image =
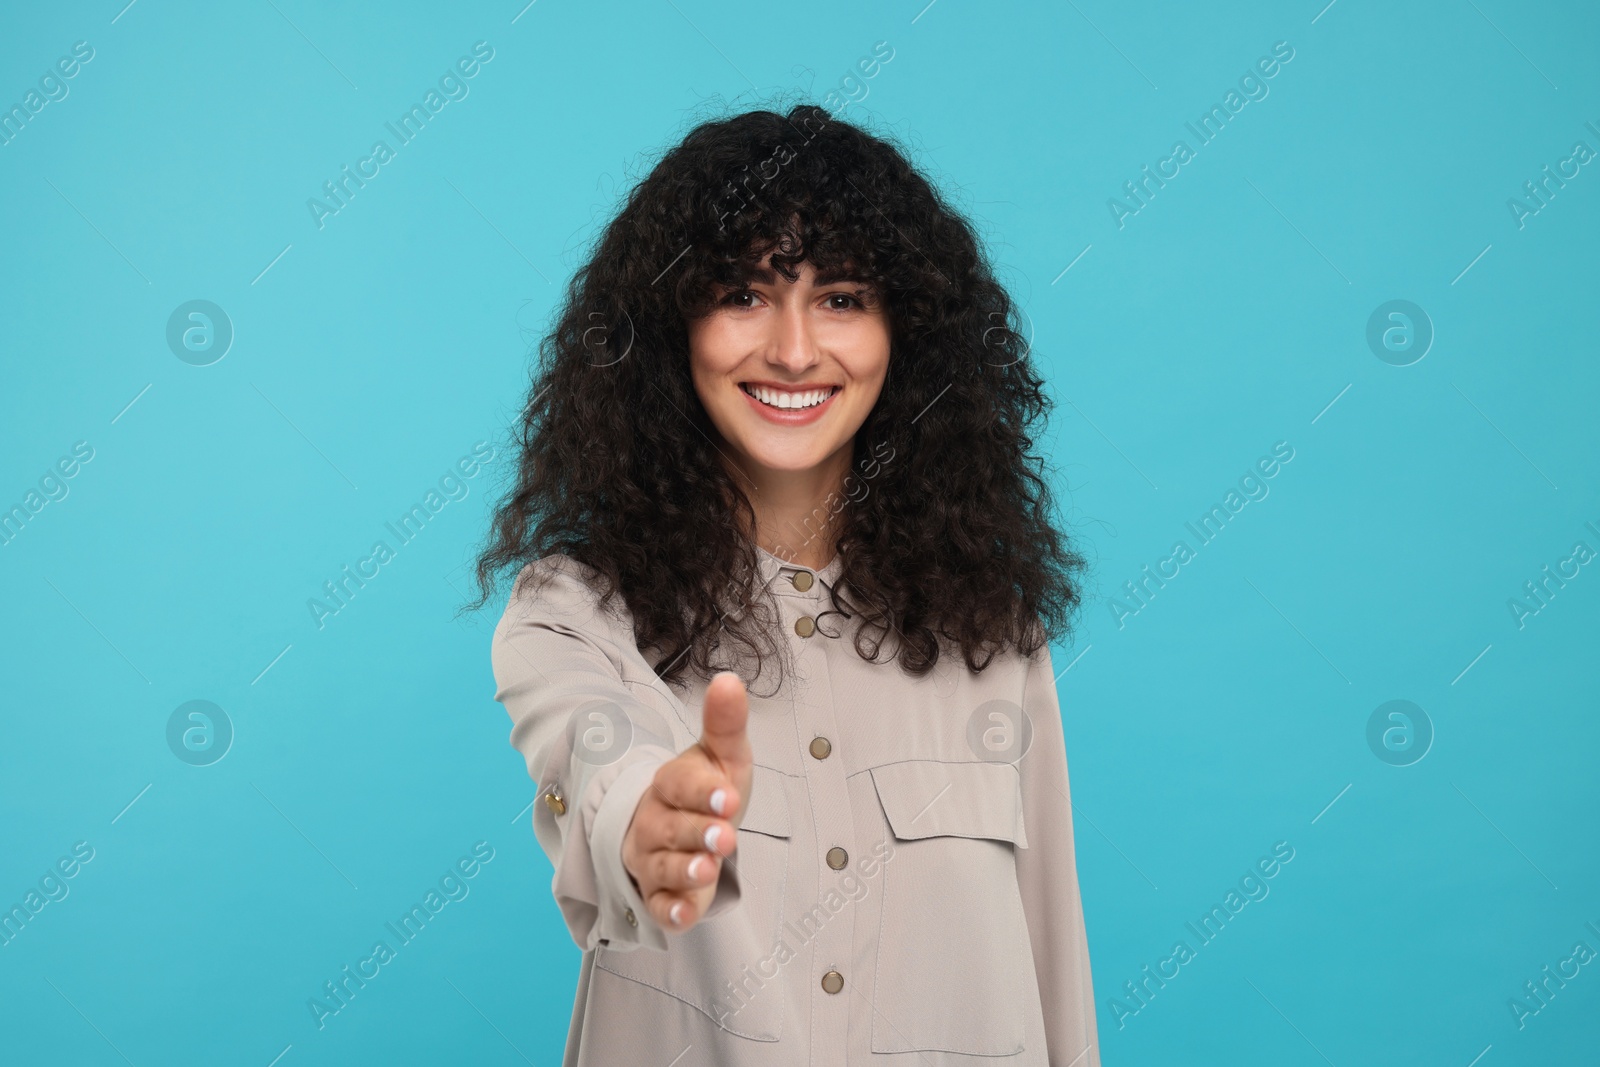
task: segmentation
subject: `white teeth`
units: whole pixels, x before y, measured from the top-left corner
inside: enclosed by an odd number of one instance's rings
[[[742,389],[762,402],[770,406],[781,409],[802,409],[817,405],[826,400],[835,390],[831,387],[795,393],[770,389],[760,386],[741,384]]]

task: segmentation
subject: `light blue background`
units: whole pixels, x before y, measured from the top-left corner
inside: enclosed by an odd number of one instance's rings
[[[6,254],[0,257],[0,506],[10,508],[80,439],[95,456],[0,554],[4,650],[0,904],[16,903],[79,840],[96,855],[0,954],[7,1063],[558,1063],[578,967],[527,819],[534,792],[493,695],[487,640],[499,607],[454,619],[526,382],[527,355],[567,278],[632,181],[695,122],[798,88],[821,100],[882,39],[895,53],[845,115],[897,136],[977,225],[1031,320],[1034,350],[1060,404],[1046,445],[1063,504],[1093,568],[1077,642],[1057,649],[1104,1063],[1541,1065],[1593,1057],[1600,1037],[1600,962],[1591,963],[1519,1030],[1506,1002],[1581,941],[1600,951],[1596,688],[1600,564],[1587,565],[1520,629],[1506,602],[1581,540],[1600,551],[1595,307],[1600,165],[1590,164],[1520,229],[1506,202],[1581,139],[1600,150],[1600,19],[1589,4],[1498,0],[1189,4],[741,4],[700,1],[386,4],[97,2],[9,7],[0,36],[0,103],[13,104],[79,39],[95,56],[0,154]],[[501,456],[319,630],[305,604],[481,440]],[[305,1004],[480,840],[495,858],[321,1031]],[[480,39],[495,58],[320,230],[305,204]],[[1270,887],[1120,1029],[1112,1001],[1279,840],[1296,850]],[[1106,202],[1177,139],[1279,40],[1295,58],[1120,230]],[[1295,457],[1149,604],[1119,628],[1107,600],[1156,561],[1279,440]],[[164,739],[171,711],[193,698],[223,706],[237,733],[224,760],[202,768],[179,762]],[[223,306],[237,333],[220,363],[191,367],[166,347],[167,316],[192,298]],[[1437,337],[1420,363],[1392,367],[1366,347],[1367,316],[1392,298],[1425,308]],[[1367,748],[1367,717],[1391,698],[1417,702],[1437,733],[1420,763],[1391,767]]]

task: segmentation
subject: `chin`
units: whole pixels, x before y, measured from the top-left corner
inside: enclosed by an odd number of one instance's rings
[[[802,472],[815,468],[826,458],[827,452],[821,449],[808,449],[805,454],[796,455],[792,450],[773,451],[757,448],[746,451],[751,462],[764,469],[787,472]]]

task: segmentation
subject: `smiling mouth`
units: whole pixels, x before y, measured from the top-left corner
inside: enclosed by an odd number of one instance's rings
[[[842,387],[836,385],[792,392],[765,388],[744,383],[739,383],[739,387],[748,395],[767,406],[779,410],[805,410],[825,402]]]

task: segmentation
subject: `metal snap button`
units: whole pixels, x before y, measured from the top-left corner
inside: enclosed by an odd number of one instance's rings
[[[824,991],[830,994],[836,994],[842,990],[844,983],[842,974],[837,971],[830,971],[822,976],[821,985]]]
[[[630,926],[637,927],[638,923],[634,911],[630,908],[628,908],[625,913],[625,917]]]
[[[826,861],[829,867],[835,870],[840,870],[844,868],[848,861],[848,854],[846,850],[840,847],[834,847],[829,849],[826,855]]]
[[[563,815],[567,811],[564,799],[557,788],[553,787],[545,793],[544,798],[548,808],[557,816]]]
[[[807,638],[815,634],[816,628],[814,619],[810,616],[803,615],[796,620],[794,627],[795,631],[800,637]]]
[[[795,589],[802,592],[809,590],[813,584],[813,575],[808,571],[797,571],[791,577],[792,584]]]
[[[819,736],[810,741],[809,751],[812,756],[819,760],[827,759],[831,752],[831,742],[825,737]]]

